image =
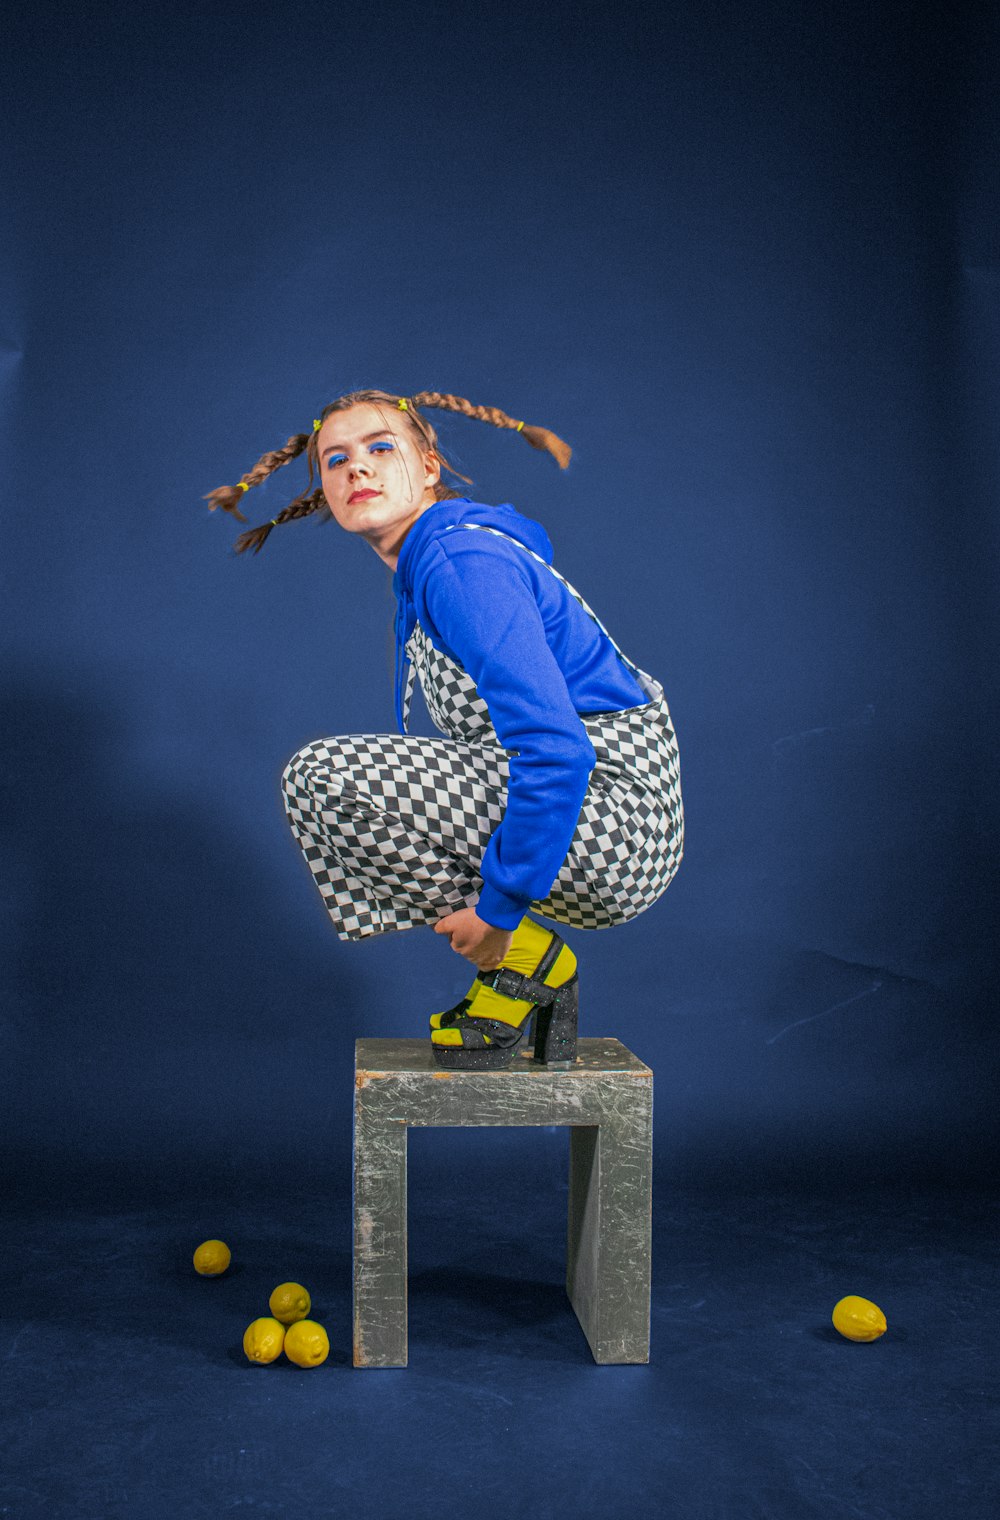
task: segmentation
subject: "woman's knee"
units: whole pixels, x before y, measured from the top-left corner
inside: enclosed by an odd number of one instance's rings
[[[308,747],[296,752],[288,761],[281,775],[281,791],[286,808],[292,800],[299,801],[308,789]]]
[[[286,810],[293,809],[301,810],[307,806],[336,805],[336,802],[353,800],[358,795],[358,786],[352,778],[350,764],[335,740],[326,739],[303,746],[288,761],[281,775],[281,791]]]
[[[314,795],[317,787],[323,778],[322,771],[326,773],[327,790],[331,771],[335,766],[335,756],[328,742],[323,747],[322,761],[316,743],[311,743],[298,750],[287,762],[281,777],[281,790],[286,807],[291,803],[299,805]]]

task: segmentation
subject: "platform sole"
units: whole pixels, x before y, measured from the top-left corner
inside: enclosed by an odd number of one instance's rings
[[[432,1042],[432,1048],[437,1065],[450,1070],[487,1070],[509,1068],[519,1051],[529,1048],[528,1031],[533,1029],[533,1062],[555,1069],[567,1069],[576,1062],[578,1009],[578,972],[558,989],[551,1004],[534,1007],[526,1017],[517,1040],[508,1045],[471,1048],[458,1045],[443,1045]]]

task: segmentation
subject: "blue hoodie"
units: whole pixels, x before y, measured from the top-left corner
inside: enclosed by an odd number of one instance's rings
[[[477,916],[495,927],[514,930],[533,901],[546,899],[569,850],[597,755],[579,715],[635,707],[649,700],[604,633],[554,575],[516,545],[489,533],[446,531],[456,523],[479,522],[511,535],[551,565],[553,548],[543,527],[506,503],[491,507],[464,497],[439,502],[418,516],[403,542],[392,584],[397,600],[395,705],[398,728],[405,733],[402,705],[409,659],[404,647],[417,620],[433,645],[465,669],[486,705],[500,743],[511,755],[505,815],[489,841],[480,869],[484,884],[476,908]]]

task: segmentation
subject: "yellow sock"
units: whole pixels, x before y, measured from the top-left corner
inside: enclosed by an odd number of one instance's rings
[[[534,973],[555,932],[547,929],[525,916],[514,932],[511,946],[500,965],[526,975]],[[511,999],[492,990],[477,978],[468,995],[475,999],[468,1012],[478,1017],[489,1017],[514,1025],[519,1024],[532,1005],[530,1000]],[[577,958],[568,945],[564,945],[545,979],[546,985],[557,987],[570,980],[576,970]],[[461,1045],[461,1033],[453,1028],[435,1029],[431,1038],[437,1043]]]

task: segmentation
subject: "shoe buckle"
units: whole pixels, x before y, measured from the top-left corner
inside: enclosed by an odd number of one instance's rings
[[[492,990],[512,998],[518,997],[521,985],[524,979],[521,974],[509,968],[500,967],[491,973],[479,973],[486,986]],[[503,978],[507,979],[507,985],[500,985]]]

